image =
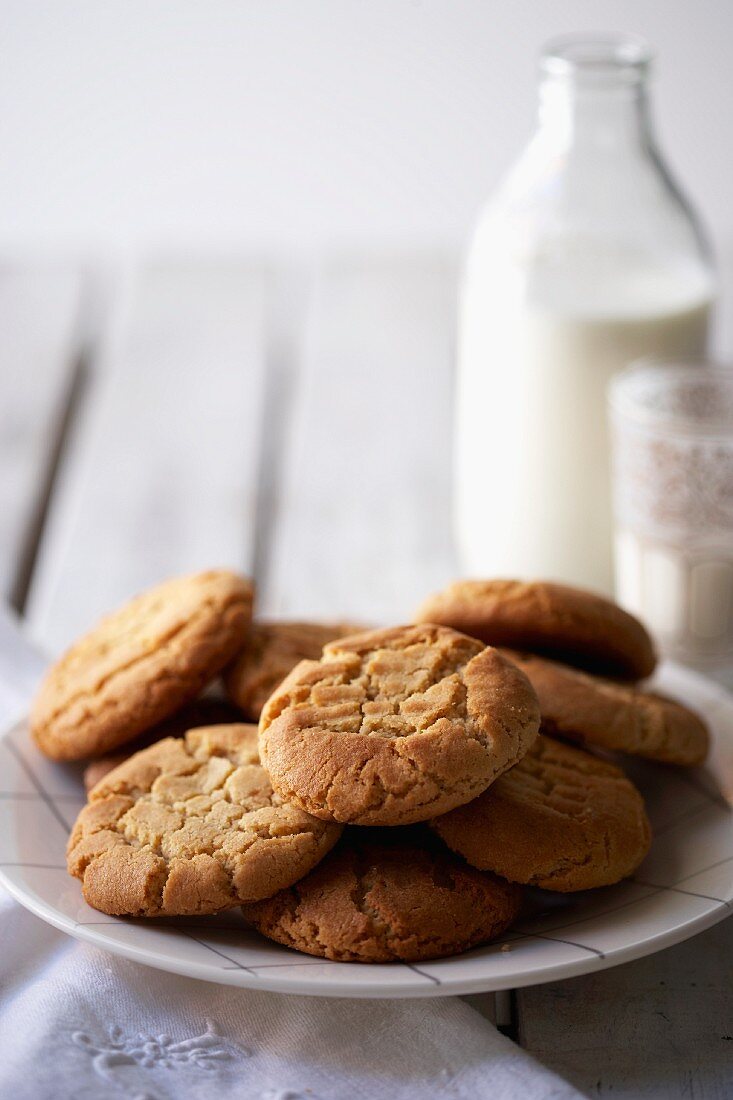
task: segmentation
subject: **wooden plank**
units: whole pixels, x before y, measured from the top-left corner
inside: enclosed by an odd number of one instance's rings
[[[260,609],[269,614],[313,617],[346,616],[367,622],[393,622],[409,617],[418,601],[430,590],[443,584],[454,572],[451,526],[451,407],[454,298],[454,266],[445,256],[343,258],[330,263],[318,274],[306,328],[303,365],[289,418],[291,430],[281,442],[285,470],[283,492],[276,506],[270,564],[261,593]]]
[[[68,265],[7,266],[0,269],[0,360],[2,364],[2,400],[0,404],[0,592],[7,600],[16,598],[24,567],[24,557],[29,552],[57,439],[57,426],[61,422],[69,392],[75,360],[79,352],[80,293],[81,279],[79,270]]]
[[[35,636],[53,651],[62,648],[97,617],[137,591],[168,575],[218,565],[250,568],[253,558],[264,346],[262,269],[251,264],[224,261],[205,263],[154,263],[121,281],[112,318],[76,432],[69,446],[40,550],[39,563],[30,594],[29,617]]]
[[[503,995],[488,993],[468,995],[460,998],[483,1017],[495,1025],[504,1022],[500,1019],[498,1009],[500,1000],[502,1000]]]
[[[733,1094],[733,921],[728,920],[687,943],[642,960],[574,980],[518,991],[521,1045],[587,1095],[642,1100],[728,1100]]]

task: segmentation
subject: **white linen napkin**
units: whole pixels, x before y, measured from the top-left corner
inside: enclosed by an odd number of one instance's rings
[[[67,937],[24,910],[0,887],[0,1096],[21,1100],[88,1100],[119,1097],[131,1100],[202,1100],[233,1097],[260,1100],[420,1100],[429,1097],[510,1100],[577,1100],[580,1094],[527,1055],[460,998],[397,1000],[346,1000],[284,995],[227,987],[175,976],[121,959]],[[4,726],[25,708],[42,664],[7,612],[0,608],[0,722]]]

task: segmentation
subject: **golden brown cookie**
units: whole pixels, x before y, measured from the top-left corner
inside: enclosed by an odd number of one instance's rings
[[[240,710],[222,698],[207,694],[188,704],[168,719],[146,731],[124,746],[124,751],[99,757],[89,762],[84,769],[83,778],[85,789],[87,793],[106,775],[135,753],[167,737],[179,737],[184,735],[188,730],[203,726],[238,723],[242,722],[242,714]]]
[[[273,792],[266,772],[258,760],[256,727],[246,725],[204,727],[189,731],[184,739],[166,739],[136,754],[98,783],[72,829],[67,852],[69,872],[82,880],[85,899],[95,908],[111,915],[146,916],[214,913],[241,903],[262,899],[293,883],[314,867],[339,838],[341,827],[315,819],[293,806],[287,805]]]
[[[505,655],[516,663],[528,676],[539,697],[543,732],[611,750],[624,752],[671,764],[691,766],[701,764],[707,755],[709,736],[706,725],[696,713],[680,703],[657,694],[643,691],[631,684],[604,679],[534,655],[504,649]]]
[[[455,582],[443,591],[427,599],[418,610],[415,621],[441,623],[480,639],[488,644],[538,652],[568,663],[612,676],[637,679],[649,676],[657,664],[654,649],[648,633],[639,621],[612,602],[594,593],[551,582],[523,582],[515,580],[465,580]]]
[[[652,834],[641,795],[620,769],[583,751],[540,734],[529,754],[475,801],[431,822],[433,828],[449,847],[460,854],[473,866],[499,874],[508,880],[562,892],[583,890],[612,884],[633,873],[648,851]]]
[[[526,752],[537,734],[540,716],[536,697],[524,674],[494,650],[450,629],[426,624],[373,631],[329,643],[320,661],[302,661],[265,705],[260,722],[260,753],[280,797],[323,819],[363,825],[396,825],[421,821],[474,798]]]
[[[331,640],[362,631],[363,627],[345,623],[277,622],[255,622],[251,628],[242,651],[224,674],[225,686],[232,701],[241,708],[248,719],[257,721],[268,698],[292,669],[300,660],[320,658],[323,647]]]
[[[100,622],[97,627],[71,647],[45,675],[31,711],[31,729],[38,746],[47,756],[59,760],[78,760],[107,753],[163,720],[196,697],[242,646],[251,619],[252,587],[249,581],[225,570],[217,570],[171,580],[146,592]]]
[[[494,938],[504,932],[519,915],[522,892],[515,886],[473,869],[449,854],[408,835],[391,843],[380,830],[369,830],[365,838],[360,830],[349,830],[334,851],[309,876],[268,900],[243,907],[245,917],[265,936],[296,950],[334,960],[357,962],[417,961],[457,954]]]

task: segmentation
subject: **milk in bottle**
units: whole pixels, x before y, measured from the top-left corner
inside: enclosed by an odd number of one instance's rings
[[[700,357],[706,348],[716,282],[700,230],[661,162],[650,133],[645,88],[649,57],[643,43],[627,39],[562,40],[543,55],[539,129],[525,154],[480,218],[466,260],[460,303],[457,390],[456,517],[459,548],[466,574],[550,578],[612,591],[610,467],[605,395],[609,379],[629,362],[644,355]]]

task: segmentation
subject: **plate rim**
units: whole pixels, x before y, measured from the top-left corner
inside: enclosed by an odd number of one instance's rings
[[[444,978],[439,985],[429,980],[418,983],[403,979],[397,984],[388,982],[359,985],[356,978],[351,984],[333,982],[327,978],[294,981],[274,975],[262,977],[244,968],[223,969],[189,960],[176,964],[174,959],[160,956],[147,949],[115,941],[106,941],[102,932],[88,931],[86,926],[60,914],[48,904],[29,897],[0,867],[0,882],[23,907],[47,923],[75,939],[134,962],[168,973],[240,988],[297,995],[363,999],[400,999],[463,995],[525,988],[593,973],[655,954],[685,941],[713,926],[731,914],[731,906],[723,903],[675,927],[599,955],[590,954],[573,960],[566,960],[533,972],[510,973],[495,980],[478,975],[472,978]],[[331,961],[310,956],[301,964],[305,967]]]

